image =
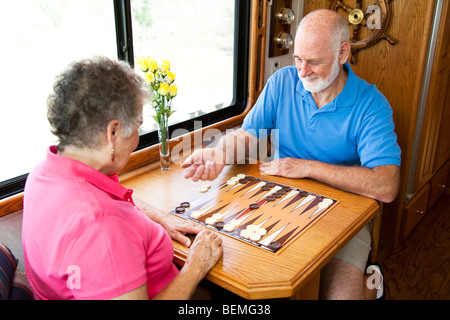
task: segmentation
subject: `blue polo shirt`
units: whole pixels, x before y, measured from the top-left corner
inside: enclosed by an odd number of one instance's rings
[[[327,163],[343,165],[359,165],[371,168],[382,165],[400,165],[401,159],[401,151],[397,143],[392,114],[392,110],[387,100],[375,86],[369,84],[355,75],[348,63],[343,66],[348,72],[347,82],[341,93],[330,103],[318,109],[310,92],[305,90],[298,76],[296,66],[291,66],[281,69],[270,78],[256,103],[243,122],[243,129],[261,139],[265,134],[275,133],[274,143],[276,149],[274,157],[279,158],[289,157],[316,160]]]

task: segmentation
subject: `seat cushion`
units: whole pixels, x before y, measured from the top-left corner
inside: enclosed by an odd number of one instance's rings
[[[11,288],[13,281],[18,262],[8,247],[0,243],[0,300],[9,300]]]
[[[32,300],[34,299],[32,291],[27,279],[26,273],[16,270],[11,287],[9,300]]]

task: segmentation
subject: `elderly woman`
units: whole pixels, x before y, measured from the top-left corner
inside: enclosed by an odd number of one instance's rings
[[[53,133],[59,140],[58,145],[49,147],[45,160],[30,173],[26,185],[24,199],[23,235],[24,262],[30,284],[37,299],[110,299],[114,298],[133,299],[187,299],[191,297],[198,284],[222,255],[221,239],[214,233],[206,231],[187,222],[177,225],[168,213],[161,212],[141,201],[132,198],[132,191],[120,185],[117,174],[126,164],[131,153],[137,146],[139,138],[138,129],[142,122],[143,103],[147,96],[141,80],[127,64],[103,58],[95,58],[74,63],[58,77],[48,101],[48,117]],[[179,271],[173,263],[173,248],[171,237],[191,247],[186,263]],[[198,234],[191,246],[185,233]]]

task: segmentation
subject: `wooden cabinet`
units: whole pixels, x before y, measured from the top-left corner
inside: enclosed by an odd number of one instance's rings
[[[438,171],[412,199],[405,207],[403,217],[403,226],[401,234],[401,240],[405,239],[419,222],[425,216],[427,212],[435,203],[448,187],[450,166],[450,160]]]
[[[450,86],[450,13],[449,1],[437,1],[435,19],[434,18],[436,40],[430,44],[430,48],[435,48],[434,54],[432,50],[429,59],[433,59],[429,79],[428,90],[423,92],[423,97],[426,97],[423,113],[423,126],[421,130],[416,130],[415,134],[421,137],[420,144],[416,146],[418,155],[417,160],[417,165],[412,164],[409,168],[415,168],[413,185],[410,180],[412,197],[406,208],[404,217],[403,217],[405,229],[399,240],[403,240],[409,233],[411,228],[420,220],[414,214],[415,209],[422,211],[417,209],[417,205],[423,206],[423,202],[428,192],[427,209],[432,207],[445,190],[443,185],[448,185],[450,145],[450,94],[448,90]]]
[[[430,195],[428,203],[428,208],[431,208],[439,198],[449,187],[450,162],[449,161],[440,169],[430,181]]]
[[[404,225],[402,235],[403,239],[407,237],[408,235],[426,214],[428,207],[427,205],[428,203],[430,192],[430,186],[426,185],[414,198],[413,200],[409,202],[404,211]]]

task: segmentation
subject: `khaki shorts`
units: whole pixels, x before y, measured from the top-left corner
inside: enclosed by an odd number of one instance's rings
[[[371,236],[372,222],[371,222],[363,228],[359,233],[338,252],[334,258],[338,259],[351,264],[355,266],[361,270],[364,275],[365,273],[366,266],[369,254],[371,250]]]

